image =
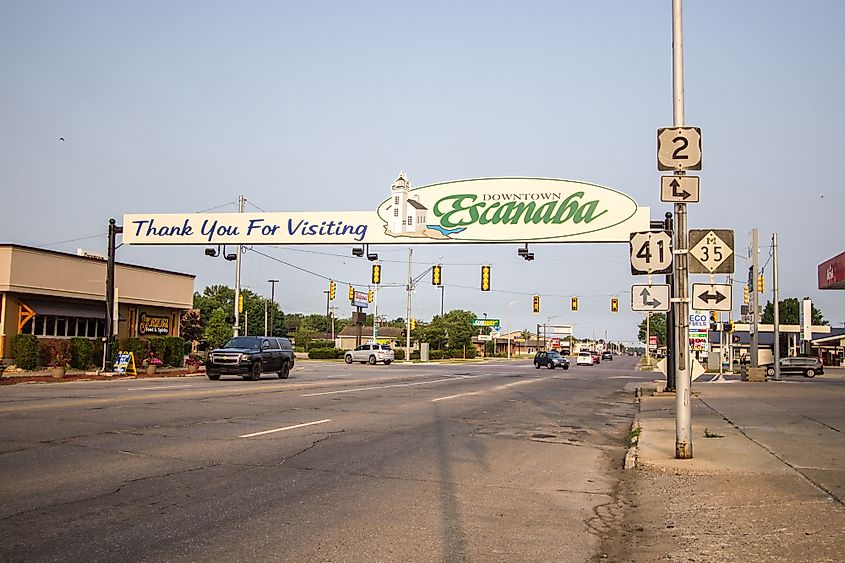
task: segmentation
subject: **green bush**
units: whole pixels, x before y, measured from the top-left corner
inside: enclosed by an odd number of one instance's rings
[[[71,359],[69,351],[69,341],[64,339],[52,338],[45,338],[38,341],[41,360],[42,365],[52,367],[66,367],[69,363]]]
[[[12,354],[17,367],[24,370],[33,370],[37,368],[39,357],[39,350],[38,339],[34,335],[28,334],[18,334],[13,336],[11,342]]]
[[[132,352],[135,359],[136,364],[140,366],[140,362],[148,355],[148,342],[144,339],[133,337],[131,337],[124,340],[120,345],[117,351]],[[102,355],[102,351],[100,351],[100,355]]]
[[[335,340],[329,340],[315,339],[310,341],[309,348],[313,349],[314,348],[335,348]]]
[[[309,359],[335,359],[343,357],[344,351],[331,347],[324,347],[320,348],[311,348],[308,353]]]
[[[411,352],[411,357],[410,355],[411,360],[419,360],[421,357],[420,351],[419,350],[415,350]]]
[[[167,366],[181,367],[184,359],[185,340],[180,337],[168,336],[170,337],[164,337],[165,345],[165,355],[161,358]]]
[[[444,350],[430,350],[429,355],[429,359],[432,360],[439,360],[444,359],[445,355],[445,354]]]
[[[398,361],[406,359],[405,358],[405,350],[401,348],[395,348],[394,351],[394,359]]]
[[[149,351],[157,358],[166,364],[166,360],[168,349],[165,337],[154,336],[148,338],[149,344]]]
[[[71,357],[70,366],[76,369],[84,369],[94,364],[94,359],[93,355],[94,347],[94,343],[90,340],[86,338],[72,338],[70,341],[69,350]]]
[[[466,350],[466,358],[469,358],[468,359],[477,357],[477,351],[475,347],[473,346],[468,346]]]

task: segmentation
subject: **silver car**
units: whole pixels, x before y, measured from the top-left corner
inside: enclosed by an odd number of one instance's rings
[[[394,359],[394,351],[389,345],[383,344],[374,344],[370,343],[359,346],[354,349],[345,353],[345,363],[350,364],[356,361],[362,363],[367,363],[374,365],[379,362],[383,362],[385,365],[389,365]]]

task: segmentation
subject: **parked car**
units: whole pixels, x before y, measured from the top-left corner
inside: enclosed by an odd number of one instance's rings
[[[612,352],[608,351],[604,351],[601,355],[601,360],[606,360],[613,361],[613,356]]]
[[[591,366],[594,365],[595,361],[593,354],[589,351],[580,351],[576,359],[576,365],[587,365]]]
[[[823,365],[820,359],[816,357],[786,357],[779,360],[781,374],[786,375],[794,375],[799,374],[805,377],[811,378],[818,374],[824,374]],[[771,377],[775,375],[775,369],[774,364],[766,365],[766,374]]]
[[[288,379],[290,371],[294,366],[295,358],[292,345],[287,338],[247,336],[239,336],[230,339],[223,347],[212,350],[208,355],[206,361],[206,375],[211,380],[219,380],[222,375],[239,375],[244,379],[258,380],[263,372],[275,372],[280,379]]]
[[[362,363],[368,363],[372,365],[382,362],[386,365],[390,365],[395,356],[393,349],[389,345],[383,344],[374,344],[370,343],[359,346],[352,350],[346,352],[344,358],[346,363],[350,364],[356,361]]]
[[[533,362],[536,369],[538,369],[542,366],[552,369],[560,367],[566,371],[570,366],[569,360],[556,351],[542,351],[536,353]]]

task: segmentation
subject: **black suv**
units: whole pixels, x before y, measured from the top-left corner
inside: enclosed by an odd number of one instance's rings
[[[542,366],[545,366],[549,369],[553,369],[556,367],[560,367],[565,370],[569,369],[570,364],[569,360],[561,355],[559,352],[553,351],[542,351],[536,353],[533,362],[536,369],[538,369]]]
[[[287,379],[291,370],[294,366],[295,358],[291,342],[286,338],[247,336],[239,336],[231,339],[221,348],[214,349],[207,355],[206,368],[207,377],[211,380],[219,380],[222,375],[239,375],[245,379],[258,380],[263,372],[275,372],[280,379]]]

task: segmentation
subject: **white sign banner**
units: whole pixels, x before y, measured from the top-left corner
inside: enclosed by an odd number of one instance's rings
[[[631,232],[649,229],[649,209],[641,207],[628,195],[610,188],[579,181],[541,178],[489,178],[455,181],[413,188],[403,174],[385,191],[387,196],[374,211],[177,214],[125,214],[123,220],[123,242],[127,244],[173,245],[263,244],[362,244],[550,242],[628,242]]]
[[[709,315],[705,312],[695,310],[689,313],[689,329],[691,332],[697,329],[707,331],[709,328]]]

